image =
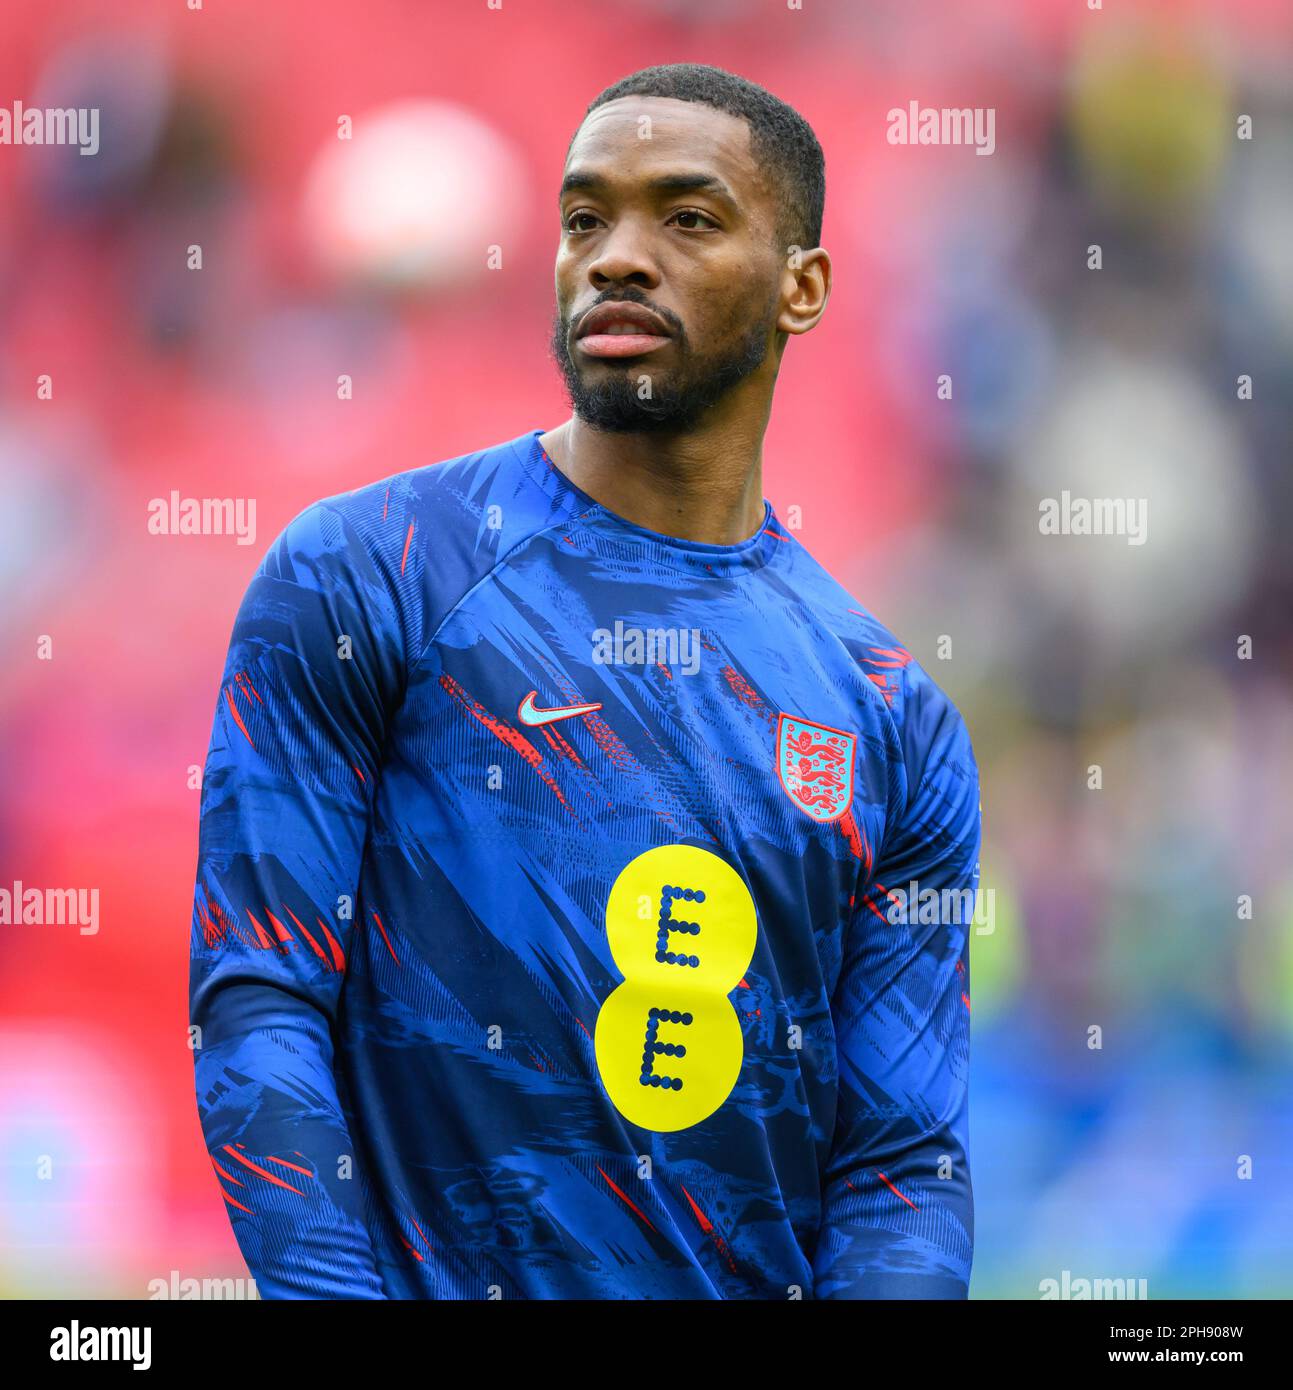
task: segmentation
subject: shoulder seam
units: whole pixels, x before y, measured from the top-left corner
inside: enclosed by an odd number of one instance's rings
[[[950,718],[953,722],[953,729],[959,724],[969,739],[968,725],[958,706],[948,693],[938,684],[920,664],[914,663],[933,689],[937,691],[944,703],[944,711],[940,721]],[[932,739],[930,745],[925,748],[917,776],[913,779],[909,776],[907,803],[903,813],[905,818],[928,772],[933,744]]]
[[[386,593],[392,602],[400,629],[404,674],[403,698],[411,682],[413,670],[433,644],[446,622],[478,588],[492,578],[517,550],[539,536],[569,521],[570,517],[560,518],[522,537],[502,555],[447,608],[431,635],[422,642],[415,655],[410,656],[405,605],[387,573],[381,554],[363,528],[347,514],[343,504],[365,490],[404,481],[412,488],[414,478],[450,463],[455,463],[473,455],[460,455],[437,464],[427,464],[394,473],[352,489],[336,493],[306,505],[293,521],[316,508],[327,508],[335,512],[341,524],[355,539],[381,576]],[[503,441],[498,447],[504,447],[516,441]]]
[[[352,497],[362,489],[355,489],[348,493],[340,493],[318,501],[305,509],[301,515],[315,507],[326,508],[333,511],[342,527],[358,544],[381,579],[383,588],[391,601],[399,627],[404,670],[404,688],[401,692],[401,699],[407,690],[411,671],[408,659],[408,625],[403,604],[397,591],[390,581],[380,552],[372,543],[361,527],[336,503]]]
[[[412,670],[422,659],[434,643],[445,625],[475,592],[496,576],[498,572],[520,549],[549,532],[570,524],[573,518],[563,517],[533,531],[521,538],[502,555],[498,557],[486,572],[478,577],[446,610],[432,633],[423,643],[416,656],[408,667],[407,676],[411,679]]]

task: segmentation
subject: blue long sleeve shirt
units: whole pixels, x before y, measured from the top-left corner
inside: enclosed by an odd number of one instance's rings
[[[966,1105],[969,1034],[968,938],[978,871],[980,794],[963,720],[911,655],[782,528],[770,507],[752,539],[724,547],[661,536],[615,516],[572,485],[543,453],[537,430],[474,455],[410,471],[307,507],[277,538],[254,576],[235,622],[204,775],[192,939],[191,1003],[200,1116],[214,1171],[242,1251],[265,1298],[963,1298],[968,1291],[973,1226]]]

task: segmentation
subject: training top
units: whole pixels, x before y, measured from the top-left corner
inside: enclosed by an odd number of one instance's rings
[[[307,507],[277,537],[250,583],[233,631],[203,779],[190,989],[199,1111],[211,1162],[245,1259],[264,1297],[583,1299],[966,1297],[972,1257],[972,1189],[968,1159],[969,933],[978,874],[980,815],[977,769],[962,717],[905,648],[813,560],[767,505],[757,534],[733,546],[674,539],[619,518],[573,485],[544,453],[537,430],[477,453],[405,472]]]

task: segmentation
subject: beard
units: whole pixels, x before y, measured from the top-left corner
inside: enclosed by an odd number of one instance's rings
[[[697,427],[703,415],[734,387],[761,366],[767,354],[772,309],[733,344],[720,353],[700,357],[693,352],[681,323],[672,315],[666,315],[680,364],[670,373],[654,373],[640,360],[626,359],[603,361],[609,369],[597,382],[586,381],[572,357],[569,346],[570,323],[557,309],[549,348],[562,373],[574,413],[592,428],[615,433],[684,432]],[[648,304],[644,295],[629,293],[615,301]]]

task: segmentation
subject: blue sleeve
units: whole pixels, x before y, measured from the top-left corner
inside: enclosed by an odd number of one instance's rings
[[[952,704],[926,679],[908,699],[903,731],[909,787],[905,814],[882,843],[879,861],[856,906],[833,1008],[839,1065],[839,1098],[835,1134],[824,1179],[823,1218],[814,1264],[816,1293],[823,1298],[955,1299],[968,1297],[973,1237],[973,1200],[968,1154],[968,1072],[970,1016],[968,939],[978,881],[980,822],[978,775],[966,728]]]
[[[204,773],[189,992],[199,1112],[210,1158],[243,1255],[265,1298],[382,1298],[383,1293],[365,1220],[358,1159],[339,1103],[332,1034],[353,928],[351,917],[387,722],[400,697],[406,673],[399,610],[383,560],[366,549],[340,508],[325,502],[307,509],[281,533],[254,576],[236,618]]]

